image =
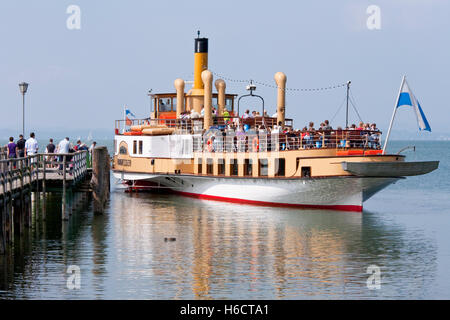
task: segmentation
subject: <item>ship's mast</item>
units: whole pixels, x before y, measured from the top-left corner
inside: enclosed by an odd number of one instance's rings
[[[347,84],[347,90],[346,107],[346,124],[345,128],[348,129],[348,112],[349,108],[348,110],[349,104],[349,93],[351,81],[348,81]]]

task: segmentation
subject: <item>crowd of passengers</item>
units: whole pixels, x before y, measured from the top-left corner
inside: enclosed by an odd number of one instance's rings
[[[279,142],[279,147],[281,150],[318,148],[327,147],[339,147],[344,148],[353,147],[380,149],[380,139],[381,133],[375,123],[369,123],[359,122],[359,125],[354,124],[344,129],[339,126],[334,129],[330,124],[328,120],[323,121],[316,130],[312,121],[306,126],[301,129],[294,129],[289,126],[283,126],[281,122],[276,123],[277,114],[276,113],[270,117],[265,110],[263,118],[257,111],[250,112],[248,108],[240,118],[231,117],[228,111],[224,109],[223,116],[223,123],[219,123],[216,108],[213,107],[212,110],[214,126],[210,129],[220,130],[223,137],[229,134],[235,135],[234,144],[235,149],[239,149],[237,145],[245,145],[247,151],[251,146],[252,142],[248,136],[267,136],[267,141],[258,141],[258,148],[260,144],[266,143],[270,150],[271,142],[271,136],[276,135]],[[194,110],[181,113],[180,120],[204,118],[204,109],[203,107],[200,114]],[[217,149],[216,133],[210,141],[212,151]],[[264,118],[271,118],[272,123],[266,122]],[[260,121],[251,121],[259,118]],[[256,123],[261,121],[261,125]]]

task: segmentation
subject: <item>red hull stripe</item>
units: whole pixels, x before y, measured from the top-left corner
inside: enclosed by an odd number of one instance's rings
[[[201,199],[228,202],[244,204],[275,207],[290,207],[299,208],[322,209],[337,210],[341,211],[362,212],[363,207],[356,205],[322,205],[300,204],[295,204],[283,203],[260,201],[233,198],[216,196],[192,193],[172,190],[175,193],[190,197]]]

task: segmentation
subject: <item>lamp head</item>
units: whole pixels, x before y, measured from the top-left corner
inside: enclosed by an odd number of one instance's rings
[[[19,88],[21,93],[22,94],[24,95],[27,91],[28,86],[29,84],[25,82],[23,82],[19,84]]]

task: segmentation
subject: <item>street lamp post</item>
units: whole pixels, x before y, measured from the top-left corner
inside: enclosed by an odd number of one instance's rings
[[[19,84],[19,88],[21,93],[23,97],[23,120],[22,133],[25,137],[25,94],[27,91],[29,83],[23,82]]]

